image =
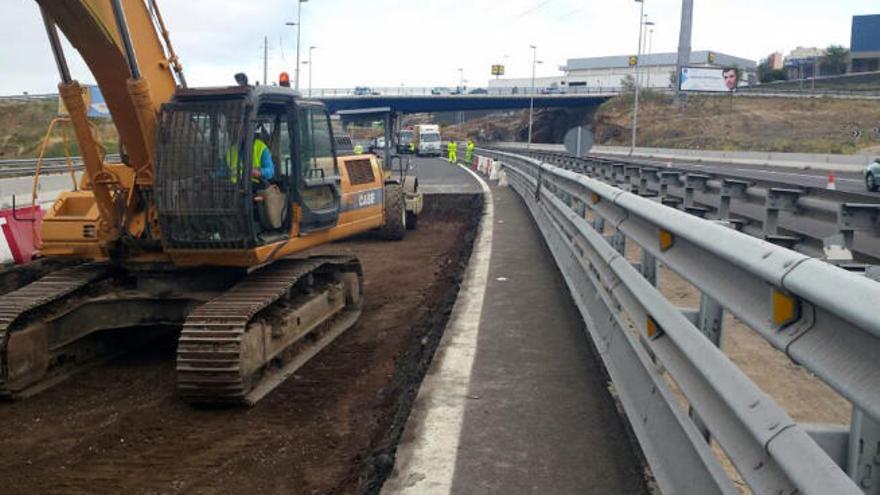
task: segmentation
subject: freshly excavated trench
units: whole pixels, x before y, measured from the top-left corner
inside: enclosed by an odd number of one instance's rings
[[[395,449],[418,388],[437,347],[456,296],[483,208],[481,195],[440,195],[426,197],[426,206],[416,231],[409,231],[403,242],[389,242],[369,236],[321,247],[312,254],[354,254],[364,265],[365,308],[359,322],[251,409],[194,408],[180,401],[175,392],[175,333],[106,364],[84,371],[54,388],[20,402],[0,404],[0,475],[3,493],[376,493],[393,466]]]

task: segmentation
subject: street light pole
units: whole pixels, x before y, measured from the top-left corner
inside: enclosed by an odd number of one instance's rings
[[[313,50],[317,48],[316,46],[309,46],[309,60],[308,58],[309,73],[308,94],[311,98],[312,94],[312,87],[313,65]]]
[[[640,3],[638,51],[636,62],[633,66],[634,96],[634,104],[632,124],[632,133],[630,155],[634,154],[637,141],[638,109],[639,103],[639,95],[638,66],[640,61],[641,53],[642,39],[644,16],[644,0],[634,0],[638,3]]]
[[[649,36],[647,57],[648,61],[647,72],[646,81],[647,79],[646,86],[647,89],[651,89],[651,72],[650,57],[652,53],[652,43],[653,39],[654,29],[652,28],[649,32]]]
[[[530,105],[529,110],[529,116],[528,137],[527,148],[531,148],[532,140],[534,107],[535,80],[537,60],[537,49],[536,45],[530,45],[530,47],[533,51],[533,63],[531,79]]]
[[[298,0],[298,15],[296,24],[297,28],[297,51],[296,64],[295,85],[295,89],[299,91],[300,85],[300,48],[302,25],[301,19],[302,9],[302,4],[309,0]]]
[[[463,95],[464,93],[464,70],[461,66],[458,69],[458,94]],[[461,126],[464,122],[464,110],[458,111],[458,125]]]

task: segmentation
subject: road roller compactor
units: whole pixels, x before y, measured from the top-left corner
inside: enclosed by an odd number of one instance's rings
[[[337,156],[329,114],[322,103],[305,99],[289,87],[246,85],[197,89],[189,88],[155,0],[37,0],[61,79],[59,90],[82,155],[84,171],[76,186],[60,195],[42,219],[40,256],[66,260],[67,265],[25,285],[10,287],[0,298],[0,396],[13,399],[34,394],[105,358],[165,328],[181,328],[176,354],[178,396],[191,403],[252,405],[357,321],[362,308],[362,268],[353,256],[306,256],[304,250],[370,231],[392,240],[402,239],[406,230],[406,207],[402,184],[386,177],[377,158],[371,155]],[[59,31],[81,55],[101,90],[120,139],[120,160],[112,164],[96,139],[81,85],[71,78]]]

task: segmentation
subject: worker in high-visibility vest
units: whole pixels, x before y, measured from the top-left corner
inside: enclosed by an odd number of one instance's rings
[[[457,152],[457,144],[455,141],[451,140],[448,145],[448,158],[450,163],[457,163],[457,158],[456,154]]]
[[[467,143],[466,156],[466,160],[467,164],[472,162],[473,154],[475,147],[475,145],[472,139],[468,139]]]
[[[359,155],[363,154],[363,146],[359,144],[358,144],[354,147],[354,151],[353,149],[355,155]]]
[[[275,168],[270,149],[258,133],[254,138],[253,144],[252,173],[252,181],[256,183],[273,179],[275,175]],[[237,183],[242,171],[242,166],[237,147],[232,147],[227,151],[226,158],[227,174],[233,184]]]

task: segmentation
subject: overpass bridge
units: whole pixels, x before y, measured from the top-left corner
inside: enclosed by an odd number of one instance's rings
[[[542,94],[537,92],[533,94],[526,93],[442,95],[420,94],[398,95],[400,94],[356,95],[349,94],[341,95],[326,94],[313,96],[323,101],[331,113],[349,110],[361,110],[371,108],[387,108],[394,113],[418,113],[459,112],[477,110],[519,110],[529,108],[533,101],[536,108],[598,107],[616,93],[584,93]]]

